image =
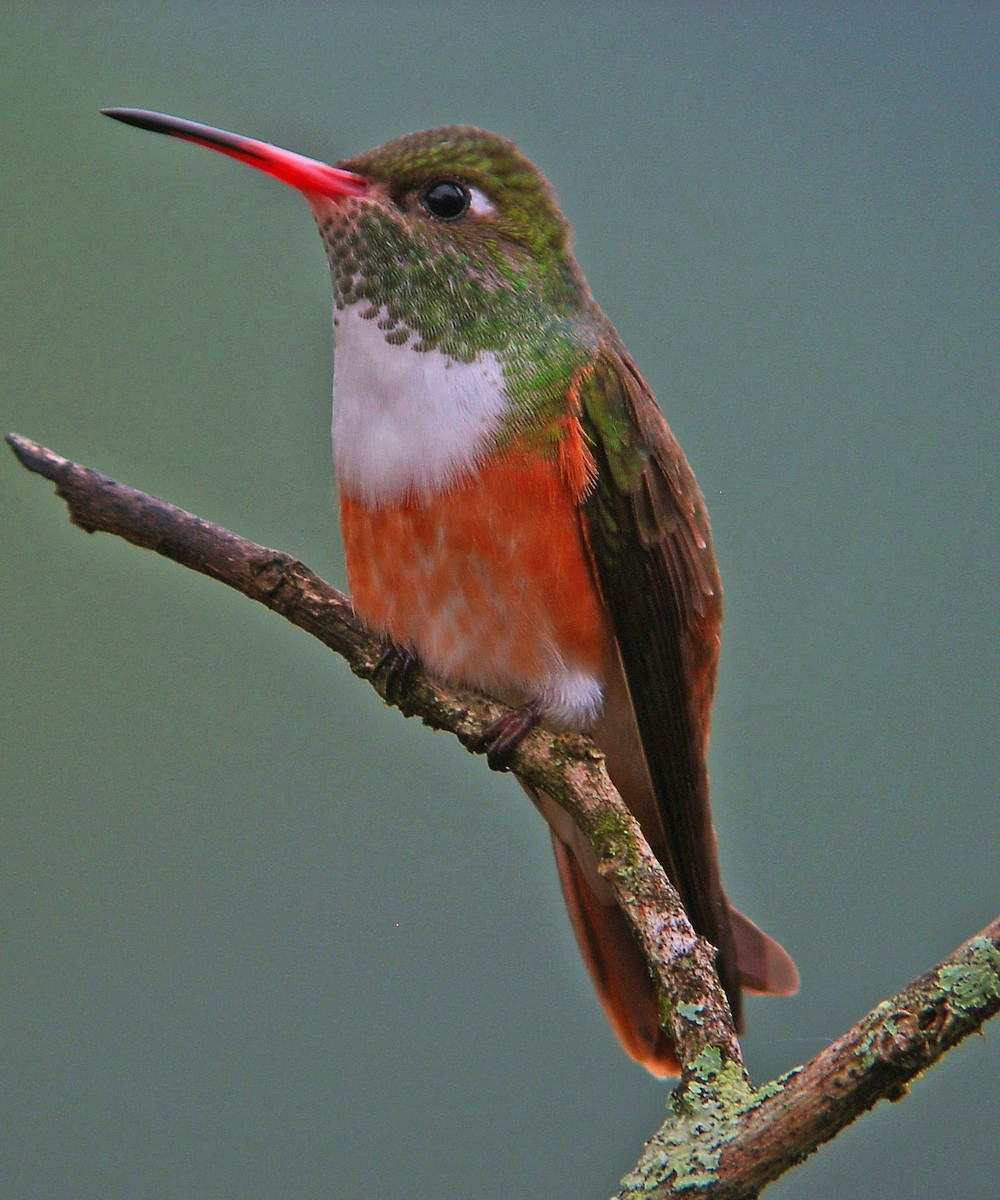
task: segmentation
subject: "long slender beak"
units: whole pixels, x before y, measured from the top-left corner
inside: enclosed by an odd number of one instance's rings
[[[321,196],[336,200],[364,194],[371,185],[364,177],[262,142],[172,116],[144,110],[125,108],[102,109],[103,114],[129,125],[179,138],[222,153],[258,169],[307,194]]]

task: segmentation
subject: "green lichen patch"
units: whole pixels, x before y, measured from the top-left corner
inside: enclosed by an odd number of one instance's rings
[[[723,1152],[740,1129],[742,1116],[765,1097],[749,1088],[740,1064],[725,1059],[716,1047],[707,1047],[698,1056],[682,1091],[672,1098],[667,1121],[650,1142],[638,1167],[623,1180],[623,1194],[639,1196],[648,1193],[665,1180],[671,1179],[675,1191],[699,1191],[715,1182]]]
[[[703,1023],[704,1004],[700,1003],[694,1003],[684,1002],[677,1005],[676,1013],[683,1019],[693,1024],[702,1025]]]
[[[592,818],[589,824],[593,838],[598,839],[607,856],[620,861],[619,870],[623,872],[633,871],[638,864],[639,857],[628,819],[614,812],[602,812]]]
[[[905,1039],[905,1031],[900,1026],[896,1018],[907,1016],[905,1012],[900,1011],[892,1002],[885,1000],[876,1005],[866,1019],[866,1031],[858,1046],[858,1057],[861,1065],[866,1071],[885,1053],[886,1049]]]
[[[705,1109],[714,1109],[720,1113],[730,1113],[737,1116],[744,1112],[756,1102],[755,1094],[749,1085],[742,1067],[731,1059],[724,1059],[719,1047],[709,1046],[703,1049],[694,1061],[680,1103],[694,1103]]]
[[[977,937],[969,943],[967,961],[944,967],[937,972],[937,982],[955,1008],[964,1013],[986,1007],[990,1002],[1000,998],[1000,953],[990,940],[984,937]]]

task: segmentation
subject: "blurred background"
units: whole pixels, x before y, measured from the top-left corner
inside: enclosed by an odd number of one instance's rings
[[[726,591],[727,619],[711,766],[725,877],[732,899],[794,953],[803,981],[795,1000],[750,1000],[745,1052],[758,1081],[792,1067],[985,924],[996,908],[997,73],[1000,9],[993,5],[448,4],[6,4],[2,7],[2,425],[304,561],[342,586],[329,457],[330,319],[326,265],[306,205],[287,187],[196,148],[116,125],[97,114],[106,105],[158,108],[332,160],[410,130],[457,121],[513,136],[555,183],[593,288],[657,393],[707,495]],[[391,710],[314,641],[219,586],[113,539],[72,530],[50,487],[6,458],[2,465],[4,721],[1,1192],[5,1200],[223,1198],[607,1196],[660,1120],[667,1092],[621,1054],[591,993],[562,909],[544,826],[513,782]],[[771,1189],[769,1197],[988,1195],[995,1185],[997,1031],[990,1029]]]

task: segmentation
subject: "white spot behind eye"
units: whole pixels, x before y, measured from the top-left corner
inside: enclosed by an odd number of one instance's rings
[[[488,197],[479,189],[471,186],[469,189],[470,200],[469,205],[469,211],[477,215],[486,216],[494,215],[496,211],[495,207]]]

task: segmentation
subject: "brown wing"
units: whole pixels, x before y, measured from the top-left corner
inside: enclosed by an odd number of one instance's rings
[[[586,536],[619,649],[655,801],[658,828],[643,828],[649,842],[679,892],[695,929],[719,948],[718,969],[738,1020],[740,987],[728,904],[721,884],[710,814],[706,754],[720,640],[721,590],[704,503],[693,474],[649,390],[633,364],[616,347],[602,354],[577,380],[581,422],[597,467],[597,478],[582,507]]]

